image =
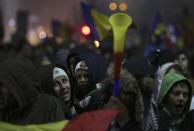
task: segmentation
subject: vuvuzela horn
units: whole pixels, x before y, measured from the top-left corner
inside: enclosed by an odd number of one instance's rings
[[[124,13],[115,13],[109,17],[109,21],[112,27],[113,33],[113,37],[114,45],[113,47],[115,60],[114,69],[114,81],[115,79],[114,88],[114,95],[117,96],[118,96],[119,88],[119,82],[121,66],[122,55],[124,48],[126,38],[126,34],[128,29],[132,23],[132,18],[128,15]]]

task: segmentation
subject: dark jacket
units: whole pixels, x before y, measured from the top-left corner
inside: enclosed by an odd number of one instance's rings
[[[158,102],[159,108],[159,112],[157,118],[158,116],[159,131],[165,131],[171,129],[174,131],[178,130],[180,128],[182,120],[183,120],[185,116],[189,111],[191,101],[192,91],[191,85],[187,79],[183,76],[179,74],[173,73],[168,73],[164,78],[162,82],[161,88],[159,93]],[[172,120],[170,112],[163,106],[163,103],[168,93],[175,83],[176,84],[178,82],[182,82],[180,81],[184,81],[188,84],[189,88],[189,92],[188,101],[185,109],[181,118],[179,118],[179,122],[175,124],[171,124],[171,121],[169,120]]]
[[[181,131],[194,131],[194,110],[193,110],[189,112],[186,117],[182,124]]]
[[[101,94],[101,89],[96,89],[92,91],[85,96],[83,100],[82,98],[82,100],[75,103],[74,105],[77,112],[80,113],[88,111],[91,111],[99,109],[99,107],[102,103]],[[89,98],[89,101],[87,102],[83,102],[86,104],[84,105],[80,105],[80,102],[83,101],[88,101],[85,99]]]
[[[67,73],[69,72],[66,70],[65,66],[61,65],[62,64],[58,64],[56,65],[53,64],[51,65],[42,66],[39,70],[39,74],[41,79],[41,83],[42,91],[47,94],[51,95],[57,98],[60,103],[61,107],[62,105],[63,111],[65,114],[66,118],[70,118],[71,116],[70,109],[72,105],[72,97],[68,103],[64,103],[64,100],[58,96],[57,95],[54,90],[53,77],[53,69],[56,67],[58,67],[64,70],[65,70],[66,74]],[[73,91],[71,91],[71,96],[73,96]],[[71,88],[72,90],[72,87]]]
[[[9,94],[7,98],[6,104],[3,108],[2,107],[0,112],[2,115],[0,119],[3,121],[18,124],[28,124],[45,123],[57,121],[62,120],[65,118],[63,113],[62,108],[57,100],[53,97],[49,95],[43,94],[41,92],[41,87],[40,80],[37,74],[36,70],[30,61],[26,59],[22,58],[9,58],[5,60],[3,60],[0,64],[0,82],[3,87],[7,90]]]

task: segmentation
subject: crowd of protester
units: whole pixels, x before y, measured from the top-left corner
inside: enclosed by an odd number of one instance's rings
[[[118,96],[114,96],[113,90],[114,82],[114,54],[112,48],[95,48],[92,43],[80,44],[78,41],[71,50],[68,41],[59,44],[54,37],[44,39],[37,47],[32,47],[24,37],[20,37],[16,40],[15,38],[9,43],[3,43],[1,37],[0,52],[0,121],[17,125],[42,124],[57,122],[65,120],[71,121],[62,129],[65,131],[77,129],[85,129],[90,130],[99,129],[113,131],[194,131],[194,113],[191,100],[192,101],[194,82],[194,69],[193,65],[194,51],[194,31],[186,25],[182,24],[181,29],[182,33],[177,40],[173,42],[166,26],[164,30],[158,27],[158,30],[151,34],[148,41],[142,38],[142,44],[125,49],[123,56],[122,65],[119,82],[120,82]],[[88,117],[83,117],[85,113],[95,113],[99,111],[105,111],[92,119],[99,119],[92,127],[92,120],[86,124],[82,123],[80,126],[76,126],[75,121],[82,118],[82,122]],[[110,120],[103,117],[110,115],[107,111],[117,111]],[[179,38],[182,40],[180,45]]]

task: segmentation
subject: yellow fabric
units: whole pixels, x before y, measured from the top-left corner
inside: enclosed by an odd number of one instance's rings
[[[26,125],[19,125],[9,124],[11,123],[0,122],[0,130],[3,131],[60,131],[70,122],[67,120],[63,120],[65,121],[54,122],[56,123],[42,124]]]
[[[154,33],[157,35],[162,35],[160,34],[166,31],[166,27],[164,23],[161,23],[157,25],[159,26],[156,27],[156,29]]]
[[[110,35],[111,27],[110,22],[109,24],[108,16],[107,16],[104,14],[100,12],[95,9],[92,9],[91,12],[92,17],[95,25],[96,27],[96,29],[99,35],[100,39],[101,40],[102,40],[109,36]]]

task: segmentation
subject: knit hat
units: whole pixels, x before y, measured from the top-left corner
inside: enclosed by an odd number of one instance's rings
[[[54,79],[60,76],[63,76],[69,80],[69,78],[67,74],[63,69],[56,67],[53,69],[53,79]]]
[[[85,62],[86,61],[81,60],[83,61],[78,62],[75,67],[75,73],[76,75],[77,71],[81,69],[82,70],[88,70],[88,68]]]

